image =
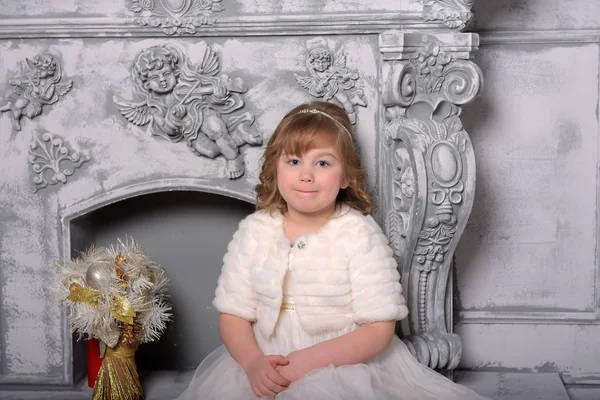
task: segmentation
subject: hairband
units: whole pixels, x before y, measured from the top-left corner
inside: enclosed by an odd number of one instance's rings
[[[309,109],[304,109],[292,115],[294,115],[308,113],[318,114],[322,115],[335,122],[338,126],[342,128],[347,135],[352,139],[352,135],[344,125],[332,116],[325,112],[317,109],[311,108],[307,108]]]

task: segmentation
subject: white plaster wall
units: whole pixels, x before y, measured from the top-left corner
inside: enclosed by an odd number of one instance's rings
[[[130,100],[132,95],[131,63],[141,50],[154,45],[172,43],[182,48],[194,65],[200,62],[207,44],[219,54],[222,72],[232,78],[242,78],[250,89],[243,96],[246,106],[242,109],[255,115],[254,125],[263,136],[265,144],[281,118],[291,109],[300,103],[314,100],[294,79],[293,74],[306,75],[305,56],[308,46],[315,43],[331,45],[334,50],[342,49],[346,55],[346,65],[353,70],[360,68],[361,78],[357,85],[363,89],[368,104],[379,104],[378,82],[379,64],[376,36],[328,39],[319,37],[308,38],[228,39],[202,41],[194,38],[136,40],[132,39],[107,40],[95,39],[40,40],[21,42],[9,40],[0,43],[0,76],[11,76],[20,71],[20,62],[43,51],[50,51],[62,60],[64,80],[73,80],[73,89],[62,99],[33,120],[22,118],[22,131],[12,133],[8,113],[0,115],[0,131],[8,133],[3,139],[11,146],[4,146],[3,164],[13,172],[2,178],[7,184],[32,188],[32,181],[22,178],[28,174],[26,159],[29,143],[34,133],[47,131],[64,137],[78,150],[90,156],[92,160],[69,180],[68,190],[59,190],[60,207],[68,207],[99,192],[113,189],[123,182],[143,181],[156,177],[166,178],[182,176],[207,179],[222,178],[223,188],[251,194],[252,187],[256,184],[261,147],[243,147],[248,172],[242,180],[228,180],[225,174],[225,160],[222,156],[213,160],[196,156],[183,143],[172,143],[150,136],[144,129],[128,123],[119,113],[112,99],[116,96]],[[354,128],[368,170],[375,171],[375,145],[373,139],[378,121],[377,108],[357,107],[358,121]],[[0,91],[6,92],[8,84],[0,81]],[[374,186],[375,176],[371,172],[368,183]]]
[[[149,135],[145,130],[127,123],[113,104],[113,96],[132,99],[131,63],[139,51],[153,45],[176,43],[194,64],[200,62],[205,44],[210,44],[220,57],[221,72],[232,78],[242,78],[250,89],[243,97],[246,105],[240,112],[252,112],[255,117],[254,125],[263,136],[265,144],[281,118],[296,105],[314,99],[294,81],[293,73],[306,75],[305,58],[307,47],[317,42],[345,51],[348,69],[359,70],[361,77],[357,85],[363,89],[368,105],[379,105],[379,54],[376,36],[369,36],[244,38],[225,38],[203,41],[197,38],[109,39],[0,40],[0,93],[6,93],[9,78],[21,71],[21,63],[41,52],[50,51],[62,61],[63,80],[73,80],[73,89],[54,105],[44,107],[42,114],[33,119],[21,118],[22,131],[12,131],[8,113],[0,114],[0,264],[0,383],[66,383],[63,342],[65,330],[57,300],[50,289],[54,278],[53,261],[63,262],[60,216],[68,209],[96,196],[137,183],[161,185],[164,180],[184,178],[212,187],[212,191],[234,193],[243,198],[252,199],[263,148],[246,146],[242,148],[248,171],[241,180],[229,180],[225,175],[225,161],[222,157],[212,160],[194,155],[184,143],[171,143]],[[66,185],[50,186],[34,194],[33,173],[27,160],[29,144],[34,134],[49,132],[63,138],[72,148],[89,156],[91,160],[69,177]],[[378,106],[357,109],[357,138],[369,176],[369,186],[373,188],[375,180],[375,137],[379,123]],[[202,290],[214,291],[214,287],[207,287]]]
[[[594,0],[565,1],[541,0],[509,1],[492,0],[475,4],[476,29],[480,34],[482,44],[476,61],[481,67],[486,80],[482,94],[463,114],[465,127],[471,134],[477,161],[476,195],[472,214],[456,254],[458,300],[457,331],[465,341],[461,367],[494,370],[559,371],[575,375],[600,372],[600,297],[598,257],[598,134],[600,3]],[[545,30],[541,39],[537,30]]]

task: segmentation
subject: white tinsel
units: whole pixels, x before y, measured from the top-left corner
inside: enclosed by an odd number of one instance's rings
[[[171,317],[171,306],[166,302],[168,280],[164,270],[146,256],[140,246],[131,239],[124,241],[119,240],[117,246],[107,248],[91,247],[78,258],[70,261],[66,266],[56,265],[59,283],[55,290],[66,308],[72,331],[78,334],[78,338],[87,337],[99,338],[111,348],[117,344],[120,334],[120,327],[126,323],[115,318],[113,312],[114,296],[121,296],[127,299],[135,312],[134,321],[140,328],[139,341],[142,343],[157,340]],[[74,300],[66,298],[73,293],[82,293],[81,288],[95,290],[96,297],[91,300],[87,298]],[[86,276],[90,267],[100,272],[91,283]],[[124,274],[122,278],[118,277],[117,266],[120,256],[125,260],[119,264]]]

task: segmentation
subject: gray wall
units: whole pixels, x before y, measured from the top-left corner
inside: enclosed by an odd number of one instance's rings
[[[563,371],[577,379],[587,372],[600,372],[600,336],[597,197],[598,193],[598,133],[600,2],[593,0],[566,1],[562,0],[489,0],[475,4],[475,31],[480,33],[481,46],[477,61],[486,77],[482,96],[463,113],[465,127],[471,134],[477,160],[477,185],[473,212],[456,254],[458,301],[457,330],[464,339],[463,367],[494,370]]]

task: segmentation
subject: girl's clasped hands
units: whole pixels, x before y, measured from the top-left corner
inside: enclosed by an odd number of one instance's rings
[[[310,367],[301,350],[291,353],[286,357],[279,355],[260,355],[251,360],[246,369],[246,373],[250,381],[251,387],[254,393],[258,398],[263,396],[274,397],[279,393],[289,387],[289,385],[299,380],[310,372]]]

